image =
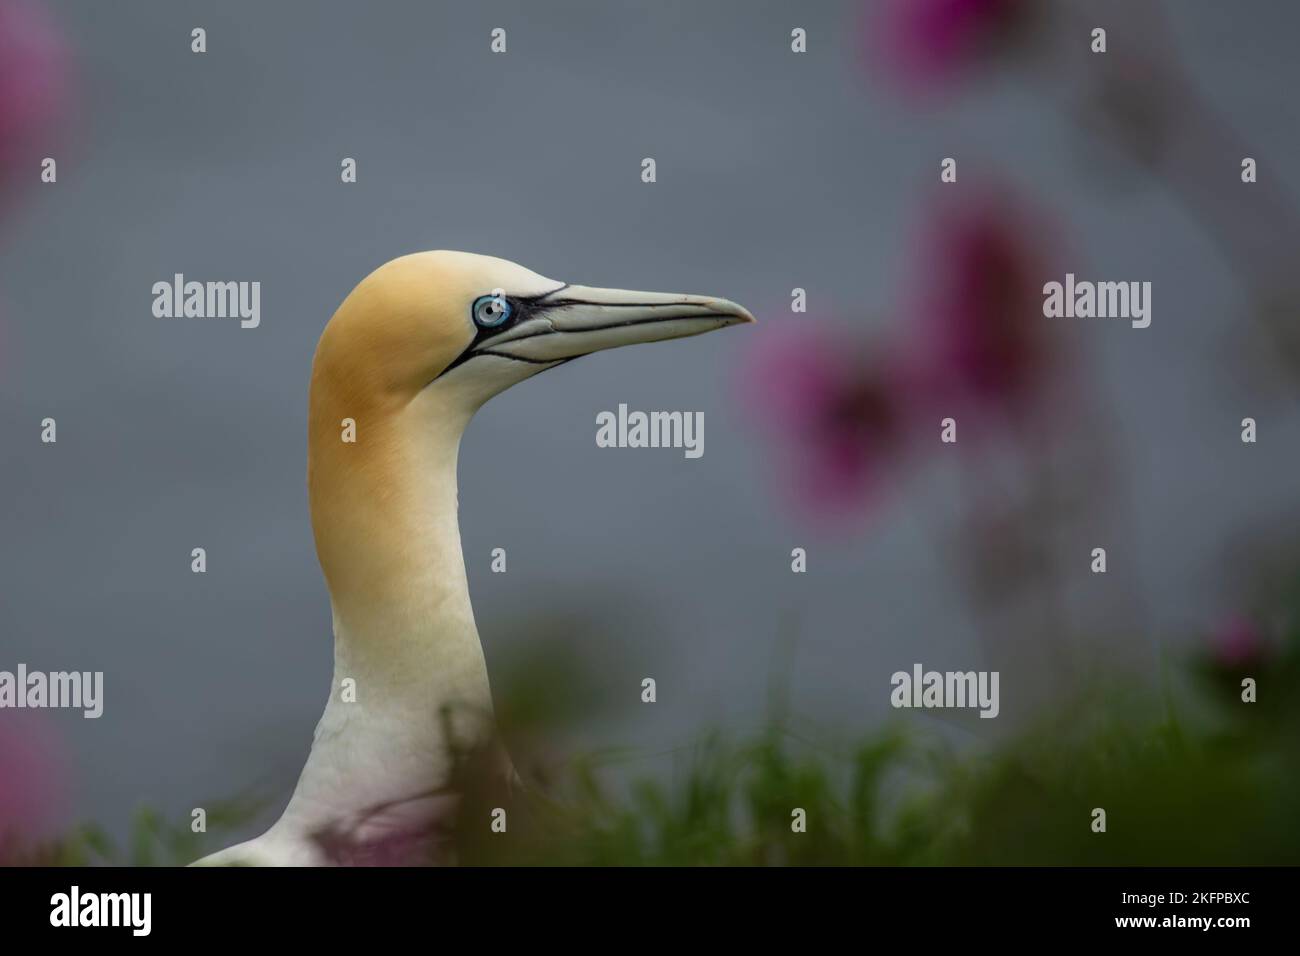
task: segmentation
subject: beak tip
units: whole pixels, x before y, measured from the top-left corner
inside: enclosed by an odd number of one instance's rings
[[[719,300],[720,311],[729,316],[731,321],[727,324],[753,324],[757,321],[753,315],[744,307],[730,300]]]

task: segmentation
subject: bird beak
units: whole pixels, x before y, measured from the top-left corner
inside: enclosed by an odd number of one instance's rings
[[[743,307],[730,300],[706,296],[642,292],[567,285],[532,301],[529,317],[507,331],[481,341],[473,350],[534,362],[561,361],[604,349],[696,335],[733,324],[755,322],[753,316]]]

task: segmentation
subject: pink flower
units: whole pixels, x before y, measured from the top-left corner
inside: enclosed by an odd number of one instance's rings
[[[1258,625],[1247,617],[1239,614],[1226,619],[1211,636],[1211,656],[1214,663],[1225,670],[1259,663],[1267,657],[1269,649],[1268,642]]]
[[[44,10],[30,0],[0,0],[0,220],[6,210],[9,188],[22,174],[34,184],[39,173],[36,159],[25,154],[44,133],[61,108],[65,97],[65,50],[56,30]],[[6,332],[3,315],[0,313],[0,361],[4,360]]]
[[[944,205],[931,220],[916,260],[919,270],[909,307],[911,337],[908,352],[936,409],[959,418],[961,411],[1021,415],[1030,410],[1054,370],[1052,330],[1042,312],[1042,287],[1049,275],[1043,250],[1046,225],[1042,216],[1026,216],[1014,203],[999,195]]]
[[[20,153],[31,141],[45,132],[62,107],[65,97],[65,75],[66,53],[63,43],[46,11],[31,0],[0,0],[0,185],[12,175],[14,164],[20,161]],[[39,171],[34,167],[28,171],[34,178]]]
[[[897,463],[903,445],[905,417],[903,378],[878,356],[863,355],[856,343],[836,338],[815,324],[817,320],[800,318],[800,326],[771,327],[760,335],[742,371],[741,396],[746,408],[774,442],[790,489],[803,507],[823,517],[838,517],[869,502]]]
[[[29,713],[0,709],[0,860],[13,845],[28,846],[52,836],[61,819],[62,804],[65,793],[65,776],[57,740],[48,724]]]
[[[873,0],[871,7],[874,14],[867,19],[868,62],[883,61],[894,79],[912,90],[930,89],[946,81],[1011,37],[1022,25],[1030,9],[1030,0],[883,0],[878,4]]]

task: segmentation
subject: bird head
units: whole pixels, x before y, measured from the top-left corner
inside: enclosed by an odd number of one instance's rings
[[[492,396],[541,371],[595,351],[698,334],[753,319],[749,312],[732,301],[708,296],[640,292],[575,285],[547,278],[504,259],[460,252],[430,251],[397,258],[374,271],[352,291],[328,325],[317,352],[315,373],[347,378],[346,392],[370,391],[371,395],[403,403],[432,387],[451,401],[472,411]]]
[[[548,368],[602,349],[693,335],[754,319],[744,308],[728,300],[704,296],[635,292],[574,285],[552,280],[502,259],[447,250],[407,255],[377,268],[348,295],[324,330],[313,363],[310,403],[308,481],[318,553],[337,607],[360,598],[374,605],[378,596],[402,589],[421,591],[430,579],[447,578],[446,564],[416,548],[413,542],[435,543],[440,533],[455,539],[455,460],[461,434],[470,417],[487,399]]]

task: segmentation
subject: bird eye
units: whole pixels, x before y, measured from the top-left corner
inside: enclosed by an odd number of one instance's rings
[[[480,328],[492,328],[504,324],[511,314],[512,310],[510,303],[504,295],[494,294],[479,297],[473,304],[472,311],[473,320]]]

